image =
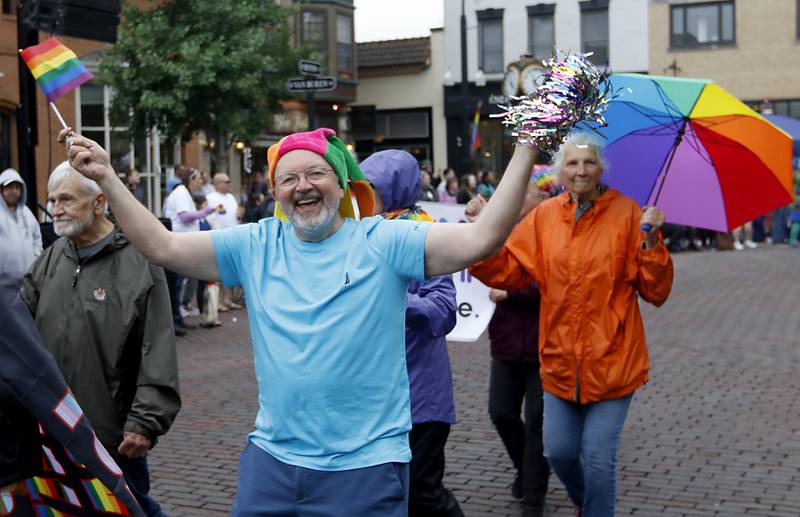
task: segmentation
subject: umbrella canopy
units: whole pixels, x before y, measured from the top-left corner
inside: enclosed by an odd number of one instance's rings
[[[800,156],[800,119],[782,116],[780,115],[764,114],[763,116],[773,124],[777,126],[790,135],[793,141],[793,152],[794,156]]]
[[[636,200],[640,205],[657,206],[663,210],[669,223],[727,231],[790,202],[792,186],[791,154],[792,138],[711,81],[632,74],[613,74],[610,79],[613,93],[622,92],[610,105],[606,114],[607,127],[600,130],[607,139],[605,151],[609,166],[603,181]]]

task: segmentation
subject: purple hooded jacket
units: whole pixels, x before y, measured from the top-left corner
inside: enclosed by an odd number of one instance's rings
[[[456,292],[451,275],[430,278],[422,283],[414,281],[410,284],[407,296],[406,323],[406,356],[410,388],[412,423],[438,422],[455,423],[455,411],[451,370],[445,337],[454,327],[456,322]],[[380,195],[386,211],[414,207],[421,193],[421,180],[418,162],[410,153],[398,150],[387,150],[374,153],[360,164],[361,169]]]

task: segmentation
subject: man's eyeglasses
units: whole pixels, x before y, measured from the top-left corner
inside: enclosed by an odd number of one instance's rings
[[[334,172],[327,169],[310,169],[300,172],[290,172],[284,173],[275,179],[276,185],[281,188],[288,189],[296,187],[299,183],[300,177],[303,176],[310,184],[318,184],[325,180],[325,178]]]

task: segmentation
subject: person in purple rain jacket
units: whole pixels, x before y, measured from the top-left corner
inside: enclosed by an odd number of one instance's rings
[[[412,428],[409,437],[412,458],[410,466],[409,516],[437,516],[462,517],[463,513],[455,497],[443,484],[445,461],[444,450],[451,426],[456,422],[451,370],[445,337],[454,327],[456,322],[456,291],[451,275],[430,278],[422,283],[414,281],[409,285],[406,312],[406,357],[410,389]],[[410,153],[398,150],[388,150],[375,153],[359,164],[378,195],[376,212],[389,219],[434,220],[416,205],[421,193],[421,177],[418,162]]]

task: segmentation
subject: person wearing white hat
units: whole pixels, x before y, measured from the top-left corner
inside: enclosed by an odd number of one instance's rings
[[[27,188],[24,181],[16,170],[10,168],[0,173],[0,188],[3,198],[0,204],[0,251],[0,271],[19,280],[42,251],[42,239],[39,225],[34,215],[26,205]]]

